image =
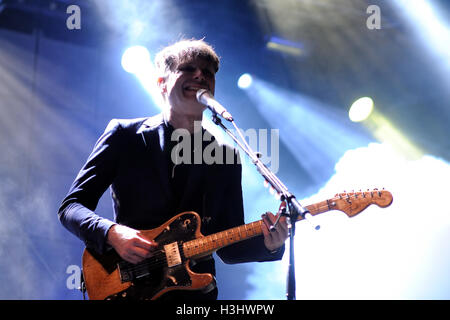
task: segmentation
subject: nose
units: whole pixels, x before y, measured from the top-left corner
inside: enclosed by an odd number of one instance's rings
[[[194,72],[194,78],[197,79],[201,80],[205,80],[206,78],[202,70],[203,69],[201,69],[197,67]]]

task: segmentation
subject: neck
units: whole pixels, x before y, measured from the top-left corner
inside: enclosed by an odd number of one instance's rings
[[[172,125],[174,129],[178,129],[182,128],[187,130],[191,133],[201,130],[201,125],[195,125],[195,122],[201,122],[203,113],[192,115],[186,114],[182,114],[178,113],[171,108],[167,108],[163,113],[165,120]]]

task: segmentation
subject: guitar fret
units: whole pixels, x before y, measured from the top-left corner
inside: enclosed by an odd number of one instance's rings
[[[244,230],[246,235],[248,236],[248,234],[247,225],[244,225]]]
[[[237,229],[239,237],[239,239],[243,239],[243,237],[241,233],[241,230],[242,226],[239,226]]]
[[[219,242],[218,238],[216,234],[213,234],[212,236],[212,240],[215,245],[217,246]]]
[[[214,252],[214,251],[231,244],[237,242],[256,236],[261,234],[261,225],[262,221],[257,221],[251,223],[240,226],[223,231],[201,238],[192,240],[187,242],[183,244],[184,253],[187,258],[198,255],[207,254]]]

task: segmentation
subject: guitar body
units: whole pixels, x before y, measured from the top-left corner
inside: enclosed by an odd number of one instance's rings
[[[192,271],[189,266],[191,260],[184,257],[182,246],[184,242],[203,237],[200,232],[201,218],[196,212],[186,212],[177,215],[159,227],[154,229],[141,231],[145,238],[156,241],[159,245],[159,249],[154,256],[138,264],[132,264],[125,261],[113,250],[101,255],[89,249],[85,249],[82,260],[84,281],[89,298],[95,300],[130,298],[135,299],[155,299],[172,290],[203,290],[207,291],[214,288],[214,277],[210,274],[199,274]]]

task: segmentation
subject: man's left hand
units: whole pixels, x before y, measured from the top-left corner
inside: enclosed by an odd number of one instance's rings
[[[274,251],[280,248],[288,237],[288,228],[285,216],[280,217],[278,222],[274,229],[270,232],[270,227],[274,224],[280,212],[276,217],[272,212],[268,212],[262,215],[263,224],[262,225],[262,230],[264,237],[264,243],[266,247],[269,251]]]

